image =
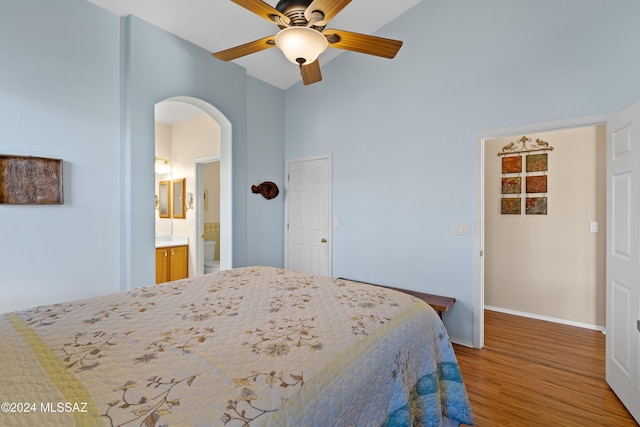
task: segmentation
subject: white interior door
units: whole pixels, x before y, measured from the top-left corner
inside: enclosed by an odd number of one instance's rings
[[[607,187],[607,261],[606,370],[606,379],[611,387],[636,420],[640,423],[640,322],[640,219],[640,101],[626,110],[613,116],[608,122]]]
[[[285,195],[286,199],[285,250],[285,267],[293,270],[331,277],[331,217],[332,213],[331,202],[332,162],[331,156],[325,156],[291,161],[287,163],[287,185]]]

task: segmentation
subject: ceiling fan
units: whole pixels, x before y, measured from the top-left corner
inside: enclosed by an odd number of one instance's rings
[[[392,59],[402,45],[402,41],[334,29],[324,29],[328,22],[340,12],[352,0],[280,0],[274,8],[261,0],[230,0],[276,25],[281,29],[277,34],[211,54],[216,58],[229,61],[276,46],[282,51],[288,60],[300,67],[303,83],[307,85],[321,81],[322,77],[318,57],[328,47],[337,48]]]

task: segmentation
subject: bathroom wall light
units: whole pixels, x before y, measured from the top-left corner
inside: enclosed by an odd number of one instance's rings
[[[169,160],[156,157],[155,160],[155,173],[160,174],[168,174],[170,171],[170,167]]]
[[[190,192],[189,191],[186,195],[185,205],[187,210],[192,209],[193,209],[194,198],[194,194]]]

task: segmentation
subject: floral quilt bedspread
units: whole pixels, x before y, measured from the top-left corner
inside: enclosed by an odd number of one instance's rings
[[[144,287],[111,295],[46,306],[0,315],[0,425],[7,426],[337,426],[440,426],[444,423],[473,424],[471,411],[458,365],[443,324],[430,306],[411,296],[385,288],[266,267],[245,267],[155,286]]]

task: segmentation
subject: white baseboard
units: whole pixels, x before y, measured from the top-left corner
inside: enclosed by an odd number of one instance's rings
[[[469,342],[464,340],[458,339],[454,337],[449,336],[449,339],[451,343],[471,348],[475,348],[472,342]]]
[[[572,321],[564,319],[557,318],[535,314],[497,307],[485,305],[484,309],[488,310],[525,317],[572,326],[593,330],[596,330],[606,334],[606,329],[602,326],[594,325]]]

